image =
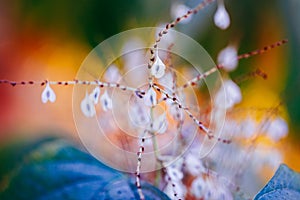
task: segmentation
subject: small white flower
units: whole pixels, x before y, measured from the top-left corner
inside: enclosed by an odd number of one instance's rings
[[[152,128],[154,132],[161,134],[163,134],[167,129],[168,125],[166,117],[166,113],[164,113],[162,114],[155,119],[154,118],[153,126]]]
[[[157,103],[157,96],[155,90],[152,88],[154,87],[150,87],[146,93],[143,98],[144,100],[144,104],[147,106],[151,107],[156,105]]]
[[[112,109],[112,101],[110,97],[107,92],[107,91],[106,89],[104,93],[101,97],[100,100],[102,107],[104,111],[108,111],[108,110]]]
[[[282,138],[286,136],[288,133],[288,126],[286,122],[281,118],[280,119],[279,117],[272,121],[271,121],[266,131],[267,136],[269,136],[274,142],[278,141]]]
[[[110,65],[104,75],[104,79],[108,82],[117,82],[119,81],[121,77],[118,67],[114,65]]]
[[[154,77],[158,79],[164,76],[166,67],[165,65],[159,57],[158,54],[158,50],[156,50],[155,60],[151,68],[151,73]]]
[[[215,102],[216,106],[221,107],[225,104],[225,107],[223,108],[227,109],[231,108],[236,104],[242,101],[242,95],[239,87],[237,84],[230,80],[226,80],[223,84],[220,90],[218,91],[216,95]]]
[[[92,99],[94,104],[97,104],[99,100],[100,92],[100,87],[98,86],[95,88],[94,89],[90,95],[89,95],[91,99]]]
[[[206,171],[206,170],[201,160],[196,157],[196,156],[191,153],[187,153],[189,154],[187,155],[185,161],[186,165],[185,165],[187,172],[189,172],[191,175],[196,176],[197,176]]]
[[[175,181],[179,181],[183,179],[183,175],[182,171],[181,171],[173,165],[170,166],[169,165],[166,169],[167,173],[167,176],[165,178],[167,182],[169,177],[171,180],[177,182]]]
[[[191,191],[192,195],[196,197],[198,199],[202,198],[203,197],[206,190],[206,181],[202,178],[204,177],[200,176],[194,180],[191,185]]]
[[[183,166],[184,160],[183,158],[180,158],[174,161],[174,157],[170,156],[172,157],[170,162],[172,163],[171,166],[172,167],[177,169],[181,171]]]
[[[221,51],[218,56],[218,64],[222,65],[223,69],[227,71],[231,71],[235,69],[237,69],[236,68],[238,64],[238,57],[236,48],[233,46],[228,46],[222,50]]]
[[[87,94],[89,93],[86,93],[85,97],[81,102],[81,110],[86,117],[93,117],[96,113],[96,111],[94,105],[93,99]]]
[[[41,99],[43,103],[47,103],[49,101],[53,103],[54,101],[55,103],[56,97],[56,96],[54,92],[50,86],[49,81],[48,83],[47,81],[46,86],[42,93],[41,98]]]
[[[230,23],[230,17],[228,13],[225,8],[224,3],[223,1],[219,3],[217,7],[217,10],[214,16],[214,21],[215,25],[221,29],[225,30],[226,29],[229,27]]]

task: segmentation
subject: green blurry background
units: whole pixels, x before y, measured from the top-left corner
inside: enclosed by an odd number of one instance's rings
[[[156,0],[141,1],[135,0],[128,1],[120,0],[109,1],[91,0],[79,0],[75,1],[67,0],[15,0],[9,1],[1,0],[0,5],[0,78],[14,80],[70,80],[74,78],[77,70],[87,54],[100,42],[113,35],[125,30],[140,27],[157,25],[171,20],[170,13],[171,4],[177,1],[171,0],[160,1]],[[221,31],[213,25],[212,16],[215,10],[215,5],[211,6],[200,13],[188,25],[179,25],[177,29],[189,35],[201,43],[215,60],[219,51],[230,42],[240,45],[239,52],[243,53],[286,38],[290,40],[288,44],[265,54],[241,61],[239,69],[230,74],[233,79],[254,69],[259,68],[266,72],[269,78],[265,81],[257,78],[252,82],[248,82],[242,85],[245,105],[272,107],[283,100],[282,116],[290,123],[290,134],[286,142],[286,161],[294,168],[300,170],[300,165],[296,161],[300,152],[299,142],[300,136],[300,65],[300,25],[300,0],[242,0],[227,0],[226,6],[231,16],[231,27],[225,31]],[[43,105],[40,101],[40,95],[43,88],[26,86],[13,88],[7,85],[0,85],[0,97],[0,139],[3,144],[15,137],[22,138],[37,137],[36,133],[49,132],[59,133],[58,135],[76,140],[78,139],[72,117],[72,88],[55,88],[58,98],[56,103]],[[199,1],[193,0],[179,1],[189,6],[195,6]]]

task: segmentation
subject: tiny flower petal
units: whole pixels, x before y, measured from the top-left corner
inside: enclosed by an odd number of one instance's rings
[[[54,101],[55,103],[56,97],[56,96],[54,92],[50,86],[49,81],[48,83],[47,81],[46,86],[42,93],[41,98],[41,99],[43,103],[47,103],[49,101],[53,103]]]
[[[225,104],[225,107],[223,108],[227,109],[232,108],[235,104],[239,103],[242,99],[242,95],[240,89],[238,85],[232,81],[230,80],[228,80],[224,82],[223,85],[216,95],[215,102],[216,106],[221,107]]]
[[[227,71],[231,71],[235,69],[237,69],[236,68],[238,64],[238,57],[236,48],[232,46],[228,46],[219,53],[218,58],[218,64],[222,65],[223,69]]]
[[[191,191],[193,195],[194,196],[198,199],[202,198],[204,195],[205,190],[206,192],[206,181],[201,177],[203,176],[199,176],[199,177],[195,179],[192,183],[191,187]]]
[[[151,107],[156,105],[157,103],[157,96],[155,90],[154,91],[153,87],[150,87],[144,96],[144,101],[145,105]]]
[[[186,167],[187,173],[188,171],[191,175],[196,176],[201,175],[199,174],[203,173],[207,171],[204,166],[200,159],[199,159],[194,155],[191,153],[189,153],[186,158],[185,163],[186,163]]]
[[[108,110],[112,109],[112,101],[107,92],[106,90],[103,95],[102,95],[100,99],[102,107],[104,111],[108,111]]]
[[[96,113],[96,111],[94,105],[93,99],[86,93],[86,94],[85,98],[81,101],[81,110],[86,117],[93,117]]]
[[[165,178],[167,182],[169,176],[171,179],[171,180],[176,182],[182,180],[183,178],[183,173],[178,169],[174,167],[172,167],[172,165],[166,168],[168,177],[166,177]]]
[[[279,141],[281,138],[285,137],[288,133],[288,126],[286,122],[281,118],[276,118],[276,119],[270,122],[269,126],[266,131],[267,136],[268,136],[274,141]]]
[[[221,4],[218,4],[217,10],[214,16],[214,21],[215,25],[221,29],[225,30],[226,29],[229,27],[230,23],[230,18],[228,13],[225,8],[224,3],[219,3]]]
[[[159,57],[157,52],[156,58],[155,56],[155,61],[152,66],[151,69],[151,73],[154,77],[158,79],[164,76],[166,67],[165,65]]]
[[[100,88],[98,85],[92,92],[90,95],[90,97],[93,101],[94,104],[97,104],[99,100],[100,92]]]

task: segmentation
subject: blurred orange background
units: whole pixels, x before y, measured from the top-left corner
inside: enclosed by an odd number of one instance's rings
[[[170,21],[170,8],[172,1],[138,1],[124,2],[120,0],[111,2],[90,0],[74,2],[70,0],[61,2],[57,0],[29,1],[14,0],[14,1],[0,1],[0,79],[5,79],[17,81],[28,80],[72,80],[85,57],[97,44],[118,32],[132,28],[146,26],[155,26],[160,23]],[[271,107],[282,101],[283,105],[281,114],[290,123],[290,132],[288,138],[278,145],[283,150],[286,163],[296,170],[300,171],[300,150],[298,129],[300,106],[296,103],[299,98],[299,63],[294,56],[299,39],[293,25],[300,19],[292,8],[296,9],[299,4],[295,1],[289,0],[285,3],[278,1],[259,1],[247,0],[238,2],[231,0],[226,3],[232,18],[232,24],[230,30],[223,32],[214,27],[212,22],[213,6],[202,12],[191,25],[181,25],[177,28],[197,39],[214,58],[221,49],[230,42],[239,42],[241,53],[259,48],[285,38],[289,38],[289,43],[282,47],[277,48],[265,54],[241,61],[239,70],[231,74],[233,78],[250,71],[254,68],[260,68],[269,75],[267,81],[256,78],[242,87],[244,102],[239,106]],[[72,111],[72,86],[53,86],[57,96],[57,101],[53,104],[43,104],[40,99],[43,88],[39,86],[22,86],[14,87],[2,84],[0,88],[0,143],[5,143],[10,140],[16,138],[38,137],[44,134],[55,134],[79,141],[73,120]],[[186,1],[190,6],[195,5],[197,1]]]

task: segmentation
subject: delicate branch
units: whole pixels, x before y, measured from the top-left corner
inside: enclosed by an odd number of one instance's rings
[[[183,106],[176,97],[169,95],[166,91],[159,87],[158,87],[155,83],[151,86],[159,92],[165,95],[165,98],[162,100],[166,100],[169,99],[173,101],[173,102],[177,104],[180,109],[183,109],[199,128],[200,130],[204,131],[206,135],[207,135],[209,139],[215,139],[220,142],[227,143],[225,144],[230,144],[231,142],[231,140],[224,139],[217,137],[214,136],[211,131],[189,111],[189,108]]]
[[[189,17],[193,14],[196,14],[202,9],[211,3],[215,1],[216,0],[205,0],[199,4],[194,8],[188,11],[187,12],[187,13],[182,16],[177,18],[173,21],[172,22],[167,24],[164,29],[159,32],[155,42],[153,46],[150,50],[151,56],[150,55],[150,60],[148,64],[148,65],[149,70],[152,66],[155,60],[155,50],[157,47],[159,42],[160,42],[164,35],[166,35],[171,28],[173,28],[180,22],[184,19],[188,18]]]
[[[286,39],[279,41],[270,45],[264,47],[260,49],[255,50],[244,54],[239,55],[238,57],[239,61],[241,59],[245,59],[251,57],[255,55],[259,55],[265,53],[270,50],[276,47],[282,46],[282,45],[287,43],[289,41]]]
[[[178,105],[179,108],[184,110],[189,116],[198,126],[201,130],[202,130],[207,134],[211,133],[210,132],[210,130],[206,127],[203,125],[203,123],[196,119],[196,116],[195,118],[191,112],[190,112],[188,108],[183,106],[179,100],[175,97],[171,95],[169,95],[166,91],[159,87],[154,83],[153,86],[153,88],[157,90],[159,92],[165,95],[166,99],[170,99],[171,100]]]
[[[91,81],[79,80],[75,79],[72,81],[47,81],[49,80],[41,81],[16,81],[4,80],[0,80],[0,84],[10,84],[11,86],[24,85],[39,85],[43,86],[47,84],[52,85],[62,85],[66,86],[71,85],[86,85],[99,86],[100,88],[104,87],[109,88],[117,88],[124,91],[130,91],[135,92],[136,95],[140,97],[141,94],[142,96],[145,92],[136,88],[127,86],[126,85],[122,85],[118,83],[114,83],[104,82],[97,80]]]
[[[194,86],[198,83],[197,82],[205,78],[211,74],[217,71],[217,69],[221,68],[222,66],[220,65],[216,65],[218,66],[214,67],[202,74],[197,75],[196,77],[188,81],[183,86],[179,87],[179,89],[183,89],[188,87],[189,86]]]
[[[245,59],[251,57],[255,55],[259,55],[265,53],[270,50],[276,47],[278,47],[288,42],[288,41],[289,40],[285,39],[264,47],[260,49],[256,50],[243,54],[239,55],[237,58],[238,60],[243,59]],[[219,64],[220,65],[218,65],[214,67],[202,74],[197,75],[197,76],[190,80],[182,86],[178,88],[180,89],[186,88],[189,86],[193,86],[197,85],[197,82],[205,78],[215,72],[219,69],[223,68],[223,66]],[[264,79],[265,75],[261,73],[257,73],[257,75],[261,75]]]
[[[141,162],[142,158],[142,154],[144,151],[144,144],[145,140],[144,135],[141,140],[140,147],[139,146],[139,151],[137,153],[138,159],[136,173],[136,185],[138,193],[139,194],[140,200],[144,200],[145,198],[142,191],[140,180],[141,177],[140,176]],[[148,133],[147,132],[146,130],[144,134]]]
[[[268,75],[260,69],[256,69],[255,71],[252,71],[244,75],[237,77],[234,81],[234,82],[239,83],[243,82],[247,80],[258,76],[259,77],[260,77],[265,80],[267,79]]]

